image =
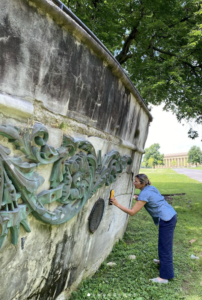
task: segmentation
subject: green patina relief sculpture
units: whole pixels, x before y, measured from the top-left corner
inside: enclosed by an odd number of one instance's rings
[[[12,126],[0,126],[0,135],[7,137],[9,142],[14,144],[16,149],[22,152],[23,155],[18,157],[10,156],[11,151],[0,144],[0,249],[10,229],[11,231],[12,244],[17,244],[18,240],[20,223],[28,233],[31,230],[26,217],[31,213],[39,220],[45,223],[53,225],[65,223],[77,214],[82,208],[88,199],[101,187],[105,184],[107,186],[116,180],[117,174],[122,172],[126,165],[132,162],[130,156],[120,156],[119,152],[112,150],[101,159],[101,150],[96,157],[95,149],[92,144],[85,140],[76,140],[68,136],[64,135],[61,147],[56,149],[46,143],[49,137],[47,128],[43,124],[35,123],[34,127],[22,129]],[[52,170],[50,178],[50,188],[41,192],[36,195],[37,188],[44,183],[44,178],[39,175],[35,170],[37,166],[45,165],[52,164]],[[55,201],[59,202],[55,211],[49,211],[45,205]],[[22,204],[18,204],[20,198]]]

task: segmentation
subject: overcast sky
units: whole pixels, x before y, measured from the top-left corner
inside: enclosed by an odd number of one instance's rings
[[[187,133],[190,127],[187,123],[183,122],[185,124],[184,126],[178,122],[176,118],[172,113],[163,111],[161,106],[153,107],[151,113],[153,117],[153,121],[150,124],[149,132],[145,147],[146,149],[150,146],[155,143],[159,143],[161,147],[160,149],[160,153],[167,154],[186,152],[188,152],[193,145],[199,146],[202,150],[202,141],[201,143],[202,135],[202,125],[197,125],[193,128],[199,129],[198,130],[200,137],[194,140],[189,138]]]

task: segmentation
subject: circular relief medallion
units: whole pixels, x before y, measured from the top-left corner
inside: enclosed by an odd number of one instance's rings
[[[89,229],[91,233],[94,233],[95,231],[98,227],[101,221],[104,211],[105,204],[103,199],[101,198],[99,198],[95,203],[91,211],[89,218],[88,217],[89,223]]]

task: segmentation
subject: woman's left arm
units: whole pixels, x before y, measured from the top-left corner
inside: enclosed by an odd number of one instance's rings
[[[137,200],[137,201],[133,207],[131,208],[133,209],[129,209],[125,207],[119,203],[118,202],[115,198],[111,198],[110,200],[111,204],[112,204],[116,206],[123,211],[131,216],[134,216],[137,212],[141,210],[143,206],[148,202],[145,201]]]

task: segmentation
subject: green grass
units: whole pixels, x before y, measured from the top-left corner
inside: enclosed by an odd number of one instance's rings
[[[153,185],[157,187],[162,194],[177,193],[186,193],[186,196],[175,196],[172,201],[172,205],[178,213],[178,222],[175,230],[174,245],[174,260],[175,278],[166,285],[160,285],[149,282],[149,278],[157,277],[159,274],[157,265],[153,264],[153,258],[158,258],[157,248],[158,238],[158,228],[154,225],[152,219],[144,208],[135,217],[130,217],[127,229],[123,239],[114,246],[113,250],[107,259],[93,277],[82,282],[77,291],[72,293],[71,300],[90,299],[102,299],[113,300],[118,299],[155,300],[172,300],[177,299],[198,300],[202,299],[202,184],[195,180],[191,179],[184,175],[178,174],[172,170],[168,169],[145,169],[140,171],[147,174]],[[117,263],[117,265],[113,267],[106,266],[109,261]],[[198,261],[190,258],[191,254],[201,257]],[[132,261],[127,258],[131,254],[136,256],[136,260]],[[196,239],[196,242],[189,244],[190,239]]]

